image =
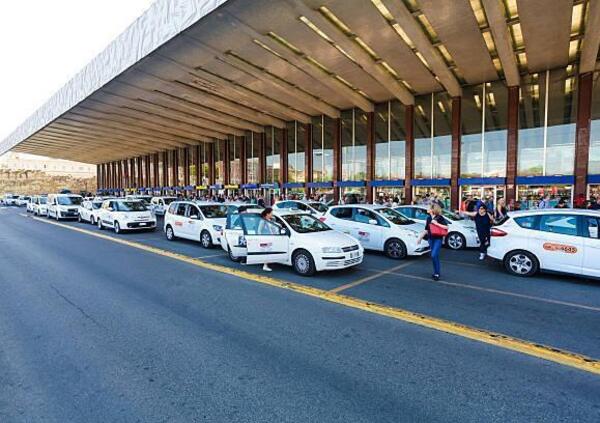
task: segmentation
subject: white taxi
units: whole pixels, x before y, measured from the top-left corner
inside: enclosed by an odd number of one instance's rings
[[[328,209],[327,205],[321,202],[317,201],[295,200],[283,200],[276,202],[273,206],[273,210],[299,210],[305,212],[310,213],[316,216],[322,216],[326,213]]]
[[[402,259],[408,256],[418,256],[429,252],[429,244],[425,241],[417,242],[420,234],[424,229],[424,224],[413,221],[391,208],[379,205],[354,204],[346,205],[332,206],[321,219],[334,229],[347,233],[358,240],[365,249],[383,251],[387,257],[394,259]]]
[[[448,234],[445,238],[446,246],[454,250],[459,250],[464,248],[479,247],[480,243],[477,234],[474,221],[468,218],[465,218],[455,213],[448,210],[442,210],[442,215],[445,219],[448,226]],[[407,217],[415,220],[425,222],[429,215],[425,206],[411,205],[404,205],[393,208]]]
[[[150,209],[155,215],[159,215],[164,216],[169,206],[173,201],[177,200],[177,197],[169,196],[157,196],[151,198],[150,205]]]
[[[48,198],[45,196],[37,196],[35,197],[34,198],[34,202],[32,206],[34,216],[47,216],[48,211],[47,206]]]
[[[487,253],[489,257],[502,261],[506,270],[513,275],[522,276],[531,276],[542,270],[594,277],[600,277],[600,212],[591,210],[573,209],[545,209],[511,212],[505,220],[491,230],[492,239]]]
[[[70,218],[74,219],[78,218],[79,208],[83,201],[83,197],[79,195],[69,194],[49,194],[48,198],[47,215],[48,218],[54,218],[57,220]]]
[[[33,213],[33,206],[35,202],[36,196],[31,196],[27,202],[26,205],[26,211],[29,213]]]
[[[265,220],[259,213],[243,213],[235,215],[229,228],[224,230],[224,247],[233,261],[239,261],[244,258],[247,264],[279,263],[292,266],[297,273],[303,276],[310,276],[319,271],[342,269],[358,265],[362,262],[364,253],[362,246],[352,237],[334,230],[309,213],[294,211],[275,211],[272,221]]]
[[[87,200],[82,203],[79,210],[78,222],[88,222],[95,226],[98,219],[99,212],[104,200]]]
[[[219,237],[226,223],[227,211],[227,206],[220,203],[186,201],[176,201],[171,203],[165,215],[164,224],[164,231],[168,240],[173,240],[178,237],[201,242],[202,248],[211,248],[215,245],[220,245]]]
[[[156,227],[156,220],[146,206],[145,202],[138,200],[115,199],[104,200],[101,207],[98,212],[97,221],[98,228],[102,230],[106,227],[113,228],[116,233],[120,233],[126,230],[140,230],[149,229],[154,230]]]

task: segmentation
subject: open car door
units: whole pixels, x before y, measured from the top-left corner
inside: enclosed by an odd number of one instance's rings
[[[253,264],[276,263],[283,263],[287,262],[289,247],[289,238],[286,231],[280,226],[263,218],[257,214],[240,214],[239,218],[242,224],[247,251],[247,255],[246,264]]]
[[[247,251],[242,224],[239,218],[241,214],[235,213],[228,213],[226,225],[223,231],[223,237],[227,246],[231,251],[231,255],[235,257],[246,257]],[[225,248],[226,252],[227,248]]]

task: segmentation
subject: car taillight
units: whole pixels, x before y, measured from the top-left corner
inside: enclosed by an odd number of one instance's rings
[[[492,228],[491,231],[491,236],[494,237],[502,237],[507,235],[507,232],[497,228]]]
[[[321,222],[325,222],[326,220],[326,218],[324,217],[319,217],[319,219]]]

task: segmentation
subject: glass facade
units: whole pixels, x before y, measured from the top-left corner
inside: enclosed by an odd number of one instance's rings
[[[335,126],[335,122],[331,118],[321,115],[322,116],[312,118],[312,136],[313,182],[329,182],[333,180],[333,147]]]
[[[197,167],[198,153],[198,148],[195,146],[189,148],[189,185],[198,185],[198,171]]]
[[[281,144],[283,141],[283,132],[281,129],[273,127],[265,128],[266,140],[266,182],[269,183],[274,183],[280,180],[280,158]]]
[[[199,177],[198,184],[203,186],[209,185],[209,162],[208,153],[209,147],[207,143],[202,143],[199,149],[200,161]]]
[[[183,186],[185,185],[184,180],[184,168],[186,164],[185,157],[185,153],[183,148],[177,148],[176,153],[178,158],[177,162],[178,166],[177,171],[177,175],[178,179],[176,183],[177,186]]]
[[[294,183],[305,182],[305,151],[306,129],[305,125],[295,121],[287,123],[287,141],[288,163],[288,182]]]
[[[214,144],[214,150],[215,172],[215,184],[224,184],[224,141],[217,140]]]
[[[255,184],[259,183],[259,167],[260,147],[260,143],[261,135],[253,132],[247,132],[245,137],[246,147],[246,170],[247,174],[246,177],[247,183],[251,184]]]
[[[380,180],[391,180],[404,179],[405,175],[405,146],[406,142],[405,113],[405,109],[403,105],[397,101],[392,101],[376,105],[374,126],[375,132],[375,179]]]
[[[415,143],[414,174],[416,179],[450,178],[451,152],[451,143],[452,101],[447,93],[437,93],[429,95],[417,97],[415,107]]]
[[[521,89],[519,113],[518,176],[526,176],[573,175],[574,169],[576,106],[576,77],[568,74],[566,69],[561,69],[531,75],[524,77]]]
[[[594,79],[592,95],[591,123],[590,132],[590,144],[589,159],[588,174],[600,174],[600,84],[597,78],[599,74],[594,74]]]
[[[241,184],[241,142],[243,141],[243,137],[231,136],[228,138],[229,148],[229,166],[230,164],[229,173],[229,184]]]
[[[341,149],[342,161],[342,180],[349,181],[358,181],[366,179],[367,148],[368,126],[366,113],[358,109],[354,109],[342,112],[341,121],[341,141],[342,145]]]
[[[462,134],[461,139],[461,169],[460,174],[463,178],[486,177],[506,177],[507,118],[508,114],[508,91],[503,82],[493,82],[463,88],[461,119]]]

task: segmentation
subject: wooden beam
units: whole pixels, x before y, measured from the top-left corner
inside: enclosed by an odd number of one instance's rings
[[[415,19],[415,18],[402,1],[393,0],[381,0],[410,39],[419,53],[422,55],[431,71],[436,75],[441,83],[452,97],[456,97],[461,96],[462,92],[460,85],[456,78],[447,66],[441,55],[431,43],[429,39]]]
[[[519,71],[512,43],[512,40],[507,23],[503,5],[501,0],[481,0],[483,5],[488,22],[489,23],[497,53],[501,63],[508,86],[518,86],[520,83]]]
[[[582,74],[589,72],[593,72],[595,69],[596,61],[600,45],[600,2],[596,0],[588,1],[588,15],[582,45],[579,72]]]

